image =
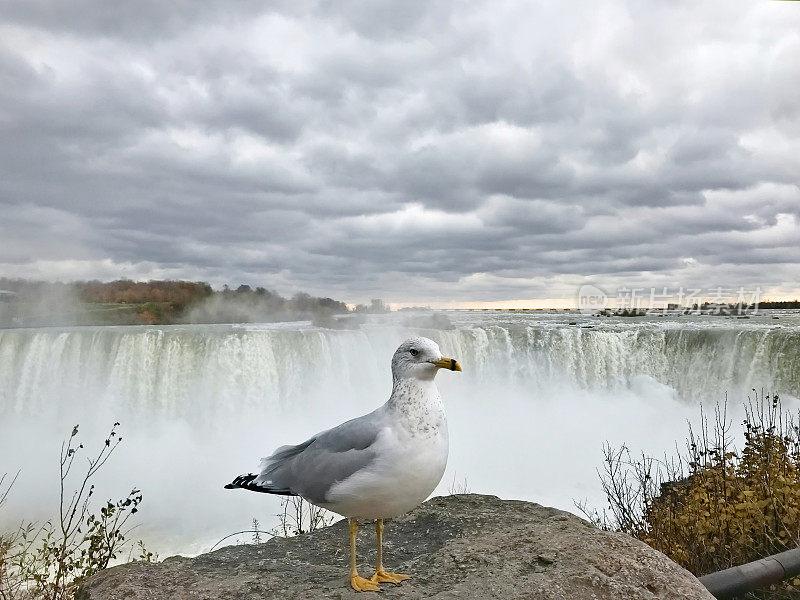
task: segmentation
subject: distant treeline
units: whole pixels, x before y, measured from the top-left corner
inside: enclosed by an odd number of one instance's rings
[[[204,282],[192,282],[175,280],[139,282],[128,280],[120,280],[109,282],[93,281],[78,281],[69,283],[36,281],[32,280],[0,278],[0,290],[14,292],[21,301],[37,301],[49,297],[69,295],[83,302],[128,304],[154,302],[167,302],[182,306],[213,294],[212,286]]]
[[[306,293],[300,292],[287,299],[276,293],[262,287],[252,288],[247,285],[241,285],[234,290],[225,285],[222,291],[216,292],[191,306],[183,316],[183,322],[198,323],[265,322],[304,320],[315,320],[337,314],[350,312],[345,303],[329,298],[314,297]]]
[[[261,322],[292,320],[311,320],[349,312],[346,304],[335,299],[315,297],[301,291],[288,299],[262,287],[252,288],[245,284],[233,289],[227,286],[216,292],[208,283],[175,280],[139,282],[124,279],[110,282],[84,281],[66,283],[0,278],[0,326],[37,325],[130,324]]]
[[[791,301],[763,301],[755,305],[751,305],[751,308],[766,309],[800,309],[800,300],[795,299]]]
[[[176,309],[182,308],[203,298],[209,297],[214,293],[212,287],[204,282],[195,282],[168,280],[162,281],[135,282],[128,280],[119,280],[105,283],[99,281],[77,282],[72,284],[78,296],[83,302],[106,303],[124,303],[128,304],[153,302],[158,303],[169,303]]]

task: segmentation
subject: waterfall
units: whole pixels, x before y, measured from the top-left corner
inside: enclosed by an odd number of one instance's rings
[[[452,329],[421,329],[389,321],[373,322],[354,330],[323,330],[306,323],[275,325],[206,325],[56,328],[0,330],[0,473],[22,471],[0,514],[0,529],[26,519],[48,519],[57,505],[57,458],[61,441],[78,422],[87,449],[101,441],[113,421],[121,421],[125,441],[95,482],[102,497],[121,497],[135,484],[144,494],[139,535],[160,553],[205,551],[227,533],[247,528],[254,516],[268,527],[279,508],[275,497],[222,490],[234,475],[253,469],[260,458],[282,444],[300,442],[314,433],[375,408],[387,399],[391,385],[389,360],[400,340],[422,334],[437,341],[446,355],[459,359],[463,373],[441,372],[437,377],[450,422],[451,448],[447,473],[437,492],[446,494],[452,478],[466,479],[472,491],[532,500],[570,510],[574,499],[588,498],[591,506],[604,504],[596,473],[603,443],[626,444],[655,455],[670,451],[685,435],[687,419],[697,421],[698,404],[721,401],[728,392],[731,419],[752,387],[776,391],[786,399],[800,396],[800,328],[716,320],[713,325],[650,321],[634,323],[502,315],[480,314],[459,320]]]
[[[14,413],[69,412],[90,402],[140,413],[206,418],[263,406],[278,411],[326,394],[344,399],[369,394],[378,399],[386,392],[388,359],[397,343],[412,335],[426,335],[437,341],[446,353],[457,357],[464,366],[464,383],[512,384],[543,391],[558,383],[585,389],[615,389],[629,385],[636,376],[646,376],[672,388],[684,400],[719,398],[723,393],[762,387],[792,396],[800,396],[800,330],[771,328],[681,328],[591,329],[579,327],[477,325],[449,330],[421,330],[392,326],[371,326],[356,330],[339,331],[310,328],[270,328],[203,325],[159,327],[106,327],[0,330],[0,415]]]

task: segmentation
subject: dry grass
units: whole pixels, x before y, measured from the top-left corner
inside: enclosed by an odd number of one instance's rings
[[[294,536],[324,528],[332,524],[335,519],[335,515],[329,511],[314,505],[297,496],[286,496],[281,498],[281,511],[277,516],[280,523],[271,531],[275,535],[285,537]]]

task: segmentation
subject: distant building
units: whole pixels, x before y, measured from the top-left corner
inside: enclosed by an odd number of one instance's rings
[[[0,302],[5,302],[14,300],[17,296],[17,293],[12,291],[6,290],[0,290]]]

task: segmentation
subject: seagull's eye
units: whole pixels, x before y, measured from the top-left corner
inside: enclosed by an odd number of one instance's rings
[[[413,348],[409,350],[409,351],[412,356],[417,356],[419,353],[419,351]]]

